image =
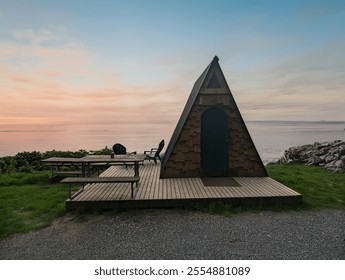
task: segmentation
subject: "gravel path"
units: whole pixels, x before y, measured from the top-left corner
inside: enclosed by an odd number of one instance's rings
[[[0,259],[340,259],[345,260],[345,211],[329,210],[322,211],[274,212],[244,213],[226,217],[190,211],[168,210],[154,210],[129,211],[111,215],[100,214],[87,216],[83,221],[70,214],[57,220],[48,228],[39,231],[16,235],[0,242]]]

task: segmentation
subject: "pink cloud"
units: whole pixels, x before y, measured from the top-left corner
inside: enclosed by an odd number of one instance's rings
[[[176,86],[175,81],[163,82],[159,84],[129,85],[121,82],[119,72],[115,69],[101,69],[93,60],[93,55],[87,50],[73,41],[65,40],[61,35],[48,31],[19,30],[13,32],[14,40],[0,44],[0,68],[3,86],[0,101],[0,125],[29,124],[33,125],[42,124],[93,124],[133,122],[145,123],[160,122],[170,122],[176,118],[176,109],[181,101],[176,93],[180,86]]]

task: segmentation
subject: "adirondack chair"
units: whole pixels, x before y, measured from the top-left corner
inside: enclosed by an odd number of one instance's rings
[[[148,151],[144,151],[144,155],[145,154],[147,159],[150,161],[151,159],[154,160],[155,164],[157,164],[157,157],[161,162],[161,159],[160,154],[165,144],[164,139],[159,143],[159,144],[158,148],[150,148],[152,149]]]

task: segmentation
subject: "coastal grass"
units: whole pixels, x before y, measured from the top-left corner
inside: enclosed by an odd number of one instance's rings
[[[22,173],[4,174],[0,174],[0,240],[5,238],[15,233],[26,232],[43,228],[50,225],[55,218],[62,216],[65,212],[65,201],[67,197],[67,192],[65,187],[60,184],[51,184],[48,182],[49,172],[35,172],[27,174]]]
[[[16,233],[26,232],[43,228],[50,225],[54,219],[65,214],[65,202],[68,196],[66,186],[59,184],[53,184],[49,183],[49,171],[37,171],[32,173],[22,173],[0,174],[0,240]],[[229,215],[240,212],[247,211],[276,210],[274,211],[289,210],[318,209],[341,209],[345,210],[345,174],[334,174],[320,167],[316,167],[299,165],[273,165],[267,167],[269,176],[303,195],[303,203],[296,205],[272,205],[234,206],[226,204],[212,203],[205,205],[197,209],[213,213],[219,213],[223,215]]]
[[[313,209],[322,209],[326,208],[337,209],[345,209],[345,173],[333,173],[321,167],[316,166],[294,165],[286,164],[288,165],[272,165],[267,167],[267,171],[269,176],[301,194],[303,198],[303,207]]]

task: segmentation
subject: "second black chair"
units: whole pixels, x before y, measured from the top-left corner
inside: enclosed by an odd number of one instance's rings
[[[145,154],[147,159],[152,160],[150,159],[154,160],[155,164],[157,164],[157,157],[161,162],[161,159],[160,154],[163,148],[165,143],[163,139],[159,144],[158,148],[153,148],[149,151],[144,151],[144,155]]]

